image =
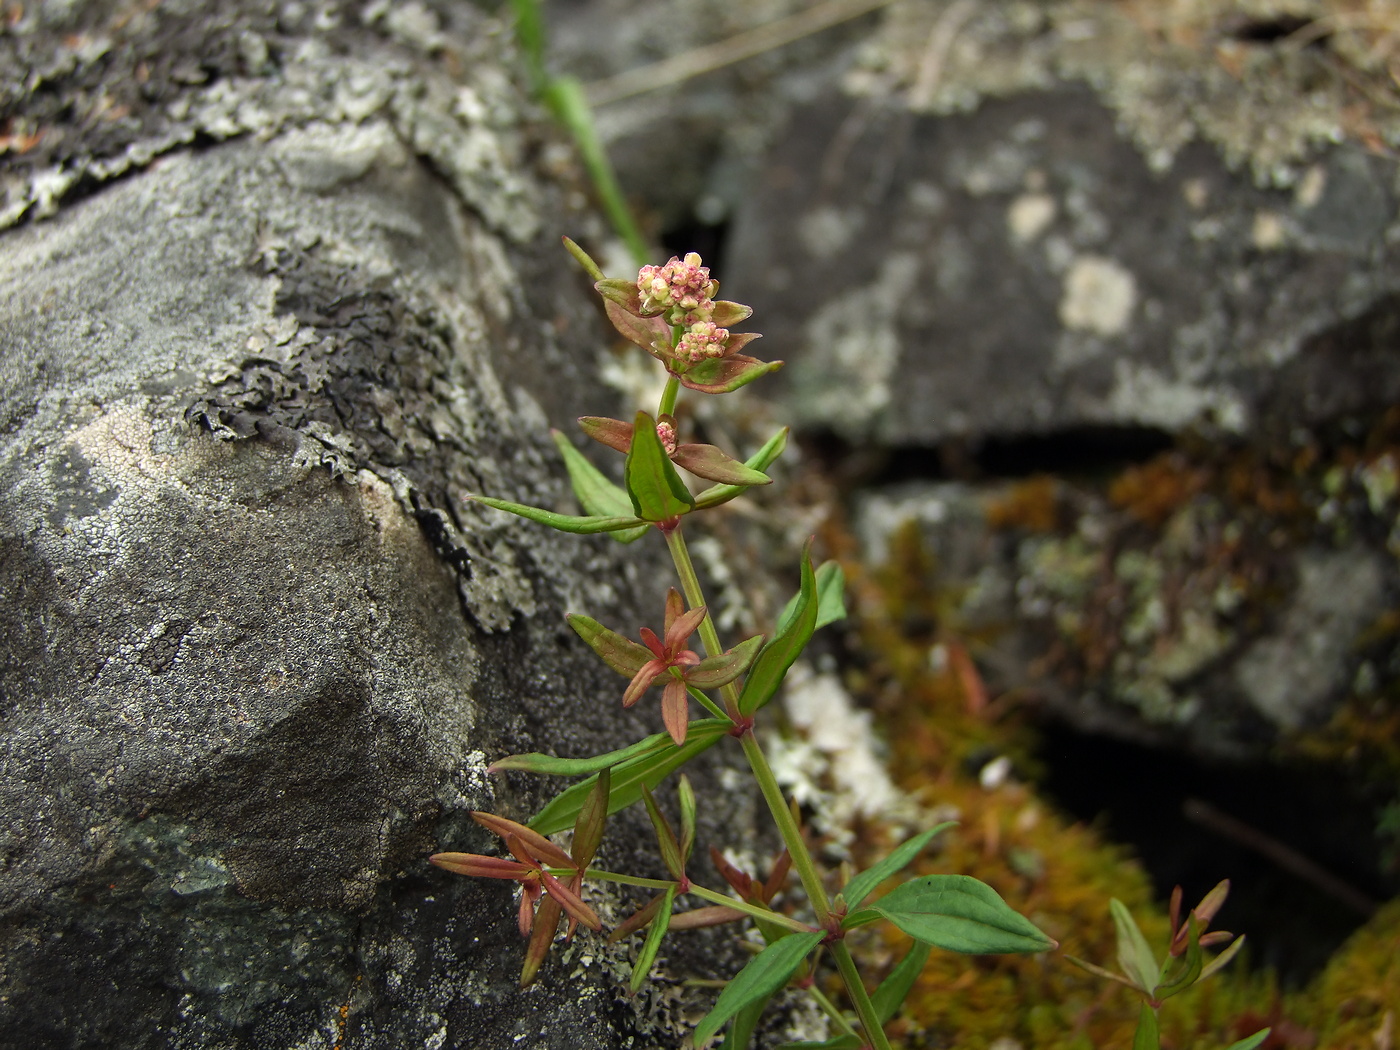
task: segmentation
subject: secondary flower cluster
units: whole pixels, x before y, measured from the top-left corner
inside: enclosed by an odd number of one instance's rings
[[[685,387],[704,393],[730,392],[781,366],[782,362],[763,362],[738,352],[758,337],[756,333],[731,333],[730,328],[751,316],[751,308],[735,302],[717,299],[719,287],[697,253],[689,253],[682,259],[673,256],[666,264],[642,266],[635,281],[605,278],[574,244],[569,249],[598,278],[594,287],[604,298],[609,319],[623,336],[655,356]]]

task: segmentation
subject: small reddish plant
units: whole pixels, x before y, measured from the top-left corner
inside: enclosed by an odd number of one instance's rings
[[[624,454],[621,486],[611,481],[556,431],[555,437],[584,515],[566,515],[479,494],[473,500],[573,534],[607,533],[626,543],[658,531],[669,548],[681,588],[667,591],[662,632],[641,626],[638,642],[579,613],[568,616],[570,625],[610,668],[629,679],[620,701],[630,707],[659,685],[663,731],[607,755],[572,759],[529,753],[501,759],[492,768],[585,777],[550,801],[526,826],[483,812],[472,816],[502,839],[508,858],[445,851],[429,859],[451,872],[520,883],[520,932],[529,939],[521,984],[533,981],[566,915],[566,936],[602,925],[580,892],[586,879],[651,889],[655,896],[609,935],[613,941],[647,931],[629,982],[633,993],[644,985],[664,937],[672,931],[752,920],[767,945],[728,982],[693,1034],[699,1048],[728,1026],[725,1047],[745,1048],[766,1003],[790,982],[812,996],[829,1016],[837,1034],[813,1048],[890,1050],[883,1026],[895,1015],[933,948],[976,954],[1044,952],[1056,943],[1006,904],[990,886],[968,876],[935,874],[913,879],[877,898],[877,888],[908,866],[948,824],[917,833],[874,866],[850,877],[833,896],[755,735],[755,724],[817,629],[844,616],[842,574],[832,561],[818,568],[804,551],[799,591],[786,606],[771,637],[753,636],[727,648],[721,643],[685,542],[683,520],[771,482],[764,472],[785,449],[786,429],[743,462],[710,445],[682,441],[674,409],[681,388],[706,395],[733,391],[782,366],[740,353],[759,336],[729,331],[750,317],[749,307],[718,299],[718,283],[694,253],[641,269],[635,280],[609,279],[577,245],[565,238],[566,247],[592,277],[615,329],[662,364],[669,377],[655,416],[641,410],[631,423],[594,416],[579,420],[585,434]],[[688,778],[677,777],[679,834],[657,806],[652,790],[696,756],[730,739],[741,748],[785,845],[764,880],[741,871],[711,847],[711,861],[731,893],[701,886],[688,870],[696,838],[696,798]],[[644,878],[592,867],[608,815],[640,801],[647,809],[669,879]],[[844,939],[850,930],[883,920],[914,938],[914,946],[873,994],[867,991]],[[835,964],[854,1017],[823,995],[818,970]],[[714,484],[693,494],[676,467]],[[548,837],[573,828],[567,852]],[[795,872],[805,904],[787,885]],[[691,720],[691,700],[710,716]],[[677,910],[684,897],[700,905]]]

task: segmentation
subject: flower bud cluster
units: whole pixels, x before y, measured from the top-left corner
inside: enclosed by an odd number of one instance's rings
[[[701,320],[690,324],[679,340],[676,347],[677,355],[693,363],[697,363],[707,358],[715,358],[724,356],[730,333],[727,329],[718,327],[713,321]]]
[[[701,257],[692,251],[681,260],[673,256],[664,266],[646,265],[639,270],[637,283],[643,315],[667,314],[668,323],[677,324],[688,315],[693,315],[696,321],[708,319],[713,308],[713,300],[718,291],[718,282],[711,279],[709,268],[701,265]]]
[[[678,436],[675,424],[667,419],[663,419],[655,425],[658,438],[664,450],[668,456],[674,455],[678,447]]]

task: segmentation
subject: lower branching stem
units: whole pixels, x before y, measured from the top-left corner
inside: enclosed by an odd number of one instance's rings
[[[830,926],[831,908],[819,873],[779,784],[749,726],[738,737],[820,926]],[[829,947],[873,1050],[892,1050],[844,941],[836,940]],[[705,605],[703,592],[679,524],[664,532],[689,608]],[[698,628],[707,656],[724,651],[708,611]],[[743,717],[738,706],[739,691],[732,683],[722,688],[727,713],[736,724],[743,724]]]

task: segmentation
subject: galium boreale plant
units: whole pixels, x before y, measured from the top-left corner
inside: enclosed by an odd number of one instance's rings
[[[1226,901],[1230,886],[1228,879],[1217,884],[1182,920],[1181,913],[1183,894],[1180,886],[1175,887],[1170,901],[1169,924],[1172,935],[1166,952],[1160,961],[1126,906],[1115,898],[1110,900],[1110,910],[1116,929],[1119,973],[1066,954],[1067,960],[1088,972],[1132,989],[1142,1000],[1132,1050],[1160,1050],[1158,1014],[1166,1001],[1214,975],[1226,966],[1243,947],[1244,935],[1236,937],[1225,931],[1209,931],[1209,926]],[[1255,1050],[1271,1032],[1266,1028],[1231,1045],[1227,1050]],[[1222,944],[1228,945],[1217,956],[1206,958],[1204,949]]]
[[[750,316],[750,308],[717,298],[718,284],[695,253],[641,269],[635,280],[609,278],[567,237],[564,244],[593,279],[614,328],[661,363],[668,377],[656,414],[639,411],[631,422],[592,416],[579,420],[585,434],[624,455],[621,487],[592,465],[562,433],[554,436],[584,514],[571,516],[479,494],[474,500],[568,533],[607,533],[624,543],[658,532],[671,553],[680,587],[666,591],[661,630],[640,626],[635,639],[580,613],[568,616],[569,625],[626,683],[619,696],[626,707],[659,690],[663,731],[607,754],[576,759],[526,753],[501,759],[492,768],[585,778],[549,801],[526,826],[485,812],[472,816],[500,837],[508,857],[446,852],[431,857],[434,864],[461,874],[520,883],[519,928],[528,941],[521,985],[534,979],[566,916],[568,937],[581,925],[597,931],[601,924],[581,893],[585,880],[610,882],[652,890],[651,900],[610,934],[613,941],[646,931],[629,983],[632,993],[643,987],[664,937],[679,930],[751,920],[766,944],[726,985],[693,1034],[699,1048],[727,1027],[724,1047],[745,1048],[767,1002],[791,982],[806,990],[829,1016],[838,1034],[809,1047],[890,1049],[883,1026],[894,1016],[933,948],[975,954],[1044,952],[1056,944],[985,884],[966,875],[936,874],[913,879],[882,895],[878,891],[915,859],[948,824],[915,834],[874,866],[849,878],[835,893],[804,838],[795,807],[784,797],[754,729],[816,629],[844,616],[842,573],[835,563],[813,566],[809,544],[802,557],[800,589],[783,610],[771,637],[753,636],[728,647],[721,642],[686,545],[685,520],[771,482],[764,472],[785,449],[786,429],[742,462],[711,445],[682,441],[675,410],[681,389],[710,396],[736,390],[781,366],[741,353],[758,336],[729,331]],[[785,846],[764,879],[741,872],[712,847],[711,860],[730,892],[701,885],[691,863],[696,836],[697,797],[687,777],[677,777],[678,829],[669,822],[652,796],[660,783],[698,755],[725,742],[742,750]],[[668,879],[645,878],[593,867],[608,815],[639,802],[647,808]],[[868,991],[845,939],[854,928],[888,922],[914,939],[913,947],[873,993]],[[829,966],[839,974],[854,1017],[823,995],[819,973]],[[693,494],[676,467],[713,484]],[[548,836],[573,828],[568,851]],[[785,884],[795,871],[805,904]],[[691,700],[708,715],[692,721]]]

